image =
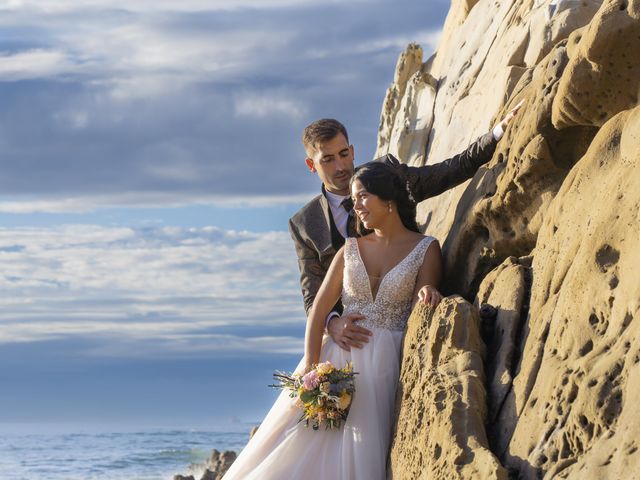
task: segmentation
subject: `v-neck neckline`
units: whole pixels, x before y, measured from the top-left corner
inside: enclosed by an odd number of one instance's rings
[[[382,276],[378,285],[375,297],[374,297],[369,274],[366,267],[361,254],[357,238],[354,238],[357,254],[361,264],[367,276],[368,289],[372,303],[376,302],[384,281],[390,273],[400,266],[403,263],[412,255],[417,248],[427,237],[425,237],[416,243],[417,244],[410,250],[408,254],[404,257]]]

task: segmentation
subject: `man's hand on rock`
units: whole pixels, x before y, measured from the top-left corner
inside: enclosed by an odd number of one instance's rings
[[[524,104],[525,100],[523,99],[512,109],[508,112],[505,116],[496,126],[496,129],[498,126],[503,133],[511,121],[519,110]]]
[[[355,324],[358,320],[366,319],[363,315],[353,313],[345,315],[334,317],[330,319],[327,326],[327,330],[332,339],[344,350],[350,351],[351,347],[360,348],[369,341],[369,338],[372,334],[370,330]]]

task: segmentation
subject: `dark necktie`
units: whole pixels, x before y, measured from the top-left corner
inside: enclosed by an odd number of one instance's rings
[[[349,195],[341,202],[341,206],[346,210],[348,214],[347,227],[347,237],[356,237],[357,235],[355,218],[355,214],[353,210],[354,203],[352,199]]]

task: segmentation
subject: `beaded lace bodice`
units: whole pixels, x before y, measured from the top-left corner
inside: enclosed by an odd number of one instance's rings
[[[344,254],[345,262],[343,281],[342,300],[344,307],[344,314],[351,313],[359,313],[365,316],[365,320],[358,321],[357,325],[368,328],[373,327],[383,328],[391,330],[404,330],[406,323],[411,312],[411,303],[417,275],[424,258],[425,252],[434,237],[424,237],[407,256],[396,265],[381,279],[375,299],[372,294],[369,278],[364,264],[360,255],[356,238],[346,238]]]

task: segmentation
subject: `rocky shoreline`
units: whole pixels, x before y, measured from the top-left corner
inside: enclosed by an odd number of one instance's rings
[[[235,460],[237,455],[235,451],[227,451],[221,452],[214,448],[207,463],[203,465],[193,465],[188,468],[192,471],[202,471],[202,473],[197,476],[195,474],[181,475],[174,475],[173,480],[221,480],[223,476]]]

